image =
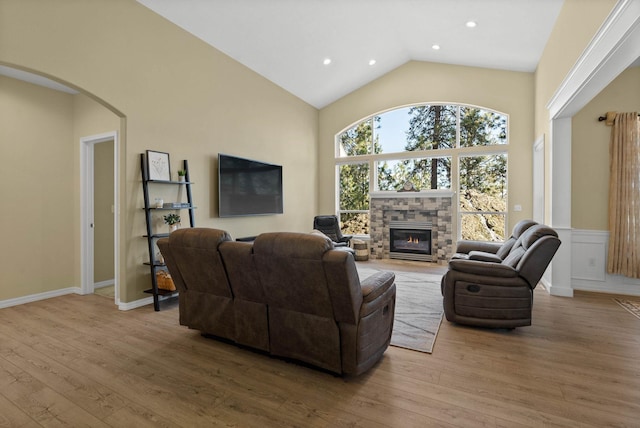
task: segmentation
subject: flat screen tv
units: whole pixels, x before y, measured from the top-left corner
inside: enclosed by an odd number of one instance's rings
[[[282,166],[222,154],[218,154],[219,217],[226,217],[279,214],[283,214],[283,195]]]

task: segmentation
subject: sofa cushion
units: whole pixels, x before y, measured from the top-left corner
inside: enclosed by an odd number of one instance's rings
[[[180,307],[180,323],[207,333],[235,341],[235,330],[233,296],[218,248],[219,244],[232,240],[227,232],[215,229],[201,228],[184,228],[171,233],[169,237],[158,240],[158,246],[164,256],[165,262],[179,291]]]
[[[517,240],[521,237],[523,233],[531,227],[537,224],[537,222],[530,220],[522,220],[515,225],[511,236],[501,247],[496,253],[500,258],[504,260],[514,246]]]
[[[533,243],[539,239],[544,236],[549,236],[558,237],[557,233],[552,228],[542,225],[538,225],[530,229],[523,235],[522,244],[525,250],[529,249]]]
[[[177,230],[169,235],[168,244],[171,249],[171,256],[165,258],[172,275],[181,278],[187,290],[195,290],[203,292],[209,292],[213,290],[218,296],[233,297],[227,280],[227,276],[218,250],[218,245],[223,242],[232,240],[228,233],[220,230],[204,228],[186,228]]]
[[[271,233],[264,233],[258,236],[254,242],[254,254],[260,254],[266,256],[272,256],[299,259],[321,259],[323,254],[333,247],[331,241],[314,234],[307,234],[287,232],[275,232]]]
[[[234,297],[233,302],[234,306],[235,328],[236,334],[235,339],[237,343],[268,351],[269,347],[268,317],[263,288],[260,283],[253,259],[253,247],[251,243],[230,241],[219,244],[219,251],[222,257],[229,281]]]
[[[260,234],[254,242],[254,257],[259,276],[264,289],[266,302],[269,306],[321,316],[333,316],[333,312],[323,262],[323,254],[331,249],[331,244],[321,237],[309,234],[284,232]]]
[[[525,254],[525,250],[522,246],[518,246],[517,248],[512,249],[512,250],[507,257],[503,260],[502,264],[503,264],[515,269],[523,255]]]

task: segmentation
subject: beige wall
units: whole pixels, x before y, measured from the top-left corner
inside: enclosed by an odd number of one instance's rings
[[[94,150],[94,282],[100,282],[113,280],[115,275],[114,266],[114,174],[114,157],[113,152],[114,140],[97,143]]]
[[[564,79],[602,24],[615,4],[617,0],[565,0],[562,8],[538,65],[535,75],[535,138],[546,136],[545,140],[549,142],[550,130],[550,120],[546,106]],[[549,169],[551,144],[545,144],[547,169],[546,174],[546,221],[550,222],[550,171]]]
[[[321,110],[320,114],[319,155],[319,180],[321,184],[319,191],[319,211],[325,213],[335,212],[335,145],[334,138],[337,133],[363,118],[378,112],[409,104],[442,102],[447,103],[460,103],[481,106],[508,114],[510,122],[509,149],[509,206],[522,205],[523,211],[509,213],[509,225],[532,215],[532,163],[534,86],[532,73],[512,72],[479,68],[412,61],[359,89]]]
[[[14,207],[11,219],[7,216],[6,240],[13,243],[0,255],[2,272],[7,280],[0,282],[0,301],[70,287],[80,287],[80,204],[79,179],[80,137],[117,129],[119,121],[115,115],[84,95],[72,95],[13,79],[0,76],[0,113],[3,120],[0,130],[0,149],[5,163],[5,182],[11,184],[4,187],[2,198],[7,207]],[[107,275],[101,265],[96,267],[101,276]],[[113,256],[110,262],[113,272]]]
[[[148,296],[141,292],[150,286],[148,268],[141,263],[148,258],[144,238],[144,220],[138,155],[148,149],[170,152],[173,171],[182,159],[189,159],[196,206],[196,225],[225,228],[235,237],[277,230],[307,231],[316,212],[318,111],[250,70],[170,23],[132,0],[111,1],[101,0],[83,2],[64,0],[54,2],[31,0],[19,2],[0,0],[0,63],[33,70],[68,83],[99,99],[125,119],[120,124],[121,204],[120,265],[121,301],[129,302]],[[284,165],[285,215],[229,219],[217,219],[216,158],[218,151]],[[70,148],[64,160],[76,176],[68,177],[64,186],[77,192],[76,152]],[[66,276],[73,278],[79,276],[79,252],[76,248],[69,256]],[[56,240],[44,240],[42,247],[53,248]],[[72,236],[80,228],[78,222],[68,227]],[[41,221],[36,227],[45,228]],[[25,247],[33,246],[27,240]]]
[[[74,161],[75,149],[72,137],[73,95],[44,88],[9,78],[0,76],[0,115],[2,122],[0,129],[0,157],[4,165],[0,172],[2,209],[0,224],[4,225],[2,233],[3,244],[0,249],[0,270],[2,277],[0,284],[0,301],[79,285],[74,268],[76,249],[74,245],[76,210],[74,203]]]
[[[579,112],[572,119],[572,226],[577,229],[598,230],[608,230],[608,192],[609,170],[609,145],[611,128],[596,119],[609,111],[627,112],[640,111],[640,67],[634,67],[627,70],[621,74]]]

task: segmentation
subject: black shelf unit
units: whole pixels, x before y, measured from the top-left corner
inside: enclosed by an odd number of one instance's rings
[[[183,169],[186,173],[184,181],[150,180],[147,169],[146,155],[142,152],[141,157],[141,169],[144,200],[144,208],[146,223],[146,233],[144,236],[148,241],[149,262],[143,263],[150,267],[152,288],[143,291],[153,295],[154,305],[154,310],[159,312],[159,297],[169,295],[177,294],[177,291],[171,291],[157,288],[156,273],[160,270],[166,270],[166,265],[157,260],[155,253],[155,243],[158,239],[169,236],[169,233],[153,233],[152,214],[155,211],[188,211],[189,217],[189,227],[195,227],[195,215],[194,211],[196,208],[193,204],[191,187],[190,174],[187,160],[183,160]],[[150,188],[155,185],[166,186],[185,186],[186,192],[188,207],[155,207],[150,204]]]

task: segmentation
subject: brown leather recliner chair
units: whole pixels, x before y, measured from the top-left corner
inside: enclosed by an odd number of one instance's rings
[[[459,258],[450,260],[448,272],[442,278],[441,286],[445,315],[449,321],[461,324],[498,328],[512,328],[531,325],[531,318],[533,299],[533,291],[561,243],[556,232],[547,226],[536,224],[528,228],[514,243],[508,254],[500,261],[488,261]]]
[[[304,361],[336,373],[357,375],[369,369],[380,359],[390,343],[394,318],[396,290],[393,272],[378,272],[360,282],[353,255],[347,252],[334,250],[330,240],[316,235],[283,232],[261,234],[256,239],[253,247],[255,264],[263,287],[269,315],[270,354]]]
[[[179,293],[179,320],[181,324],[208,334],[235,341],[236,336],[234,302],[234,296],[218,248],[221,243],[231,241],[229,234],[223,230],[200,228],[185,228],[171,233],[170,237],[158,240],[157,244],[163,256],[168,269]]]

